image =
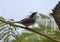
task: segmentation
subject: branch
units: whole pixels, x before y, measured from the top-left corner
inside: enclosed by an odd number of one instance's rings
[[[60,0],[58,3],[52,11],[54,12],[51,14],[53,17],[55,21],[58,26],[58,27],[60,31]]]
[[[21,28],[34,32],[47,38],[55,42],[60,42],[60,40],[58,40],[54,39],[47,35],[40,32],[34,30],[30,28],[25,27],[18,25],[14,24],[13,22],[7,21],[0,19],[1,22],[8,24],[11,26],[13,26]]]

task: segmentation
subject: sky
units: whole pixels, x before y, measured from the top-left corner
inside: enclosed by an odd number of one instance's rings
[[[31,14],[32,12],[36,11],[40,13],[44,13],[43,14],[47,15],[53,11],[51,10],[55,7],[59,0],[0,0],[0,16],[1,16],[7,19],[11,19],[11,18],[18,21],[19,20],[20,20]]]
[[[51,10],[53,9],[58,2],[60,0],[0,0],[0,16],[2,16],[7,19],[8,19],[12,18],[16,20],[20,20],[25,17],[31,14],[32,12],[37,11],[40,13],[46,14],[47,15],[52,12]]]

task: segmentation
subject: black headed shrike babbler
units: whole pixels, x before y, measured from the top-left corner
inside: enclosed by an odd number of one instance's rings
[[[37,14],[36,16],[37,12],[33,12],[30,16],[19,21],[13,23],[18,23],[22,24],[27,27],[35,23],[36,19]]]

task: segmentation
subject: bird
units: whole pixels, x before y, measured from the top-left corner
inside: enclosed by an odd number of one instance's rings
[[[19,23],[27,27],[35,23],[37,15],[36,16],[37,12],[33,12],[30,16],[23,19],[19,21],[13,23]]]

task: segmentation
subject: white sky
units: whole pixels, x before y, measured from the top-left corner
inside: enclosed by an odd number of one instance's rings
[[[12,19],[18,20],[23,18],[29,15],[29,13],[30,15],[32,11],[37,11],[40,12],[38,13],[49,14],[51,11],[55,6],[58,2],[60,0],[0,0],[0,16],[2,16],[9,19],[10,18],[14,18]]]
[[[0,0],[0,16],[2,16],[6,18],[7,19],[8,19],[12,18],[16,20],[20,20],[25,17],[29,15],[29,13],[30,15],[32,11],[38,11],[40,13],[46,14],[46,15],[50,13],[51,11],[52,13],[51,9],[52,10],[58,2],[60,0]]]

